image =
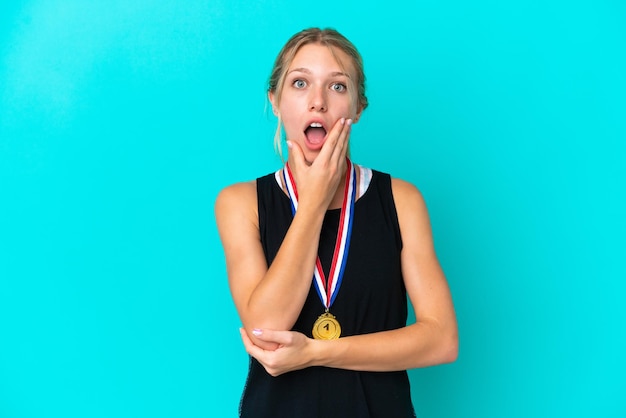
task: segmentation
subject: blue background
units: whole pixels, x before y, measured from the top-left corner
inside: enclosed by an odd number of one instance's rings
[[[0,417],[235,417],[248,363],[238,335],[239,322],[228,292],[222,251],[214,223],[213,202],[221,187],[275,170],[281,165],[271,146],[276,121],[266,109],[265,86],[275,56],[290,34],[309,26],[334,26],[351,39],[364,55],[371,104],[352,133],[353,160],[413,182],[422,190],[429,206],[437,250],[452,289],[460,327],[461,349],[457,363],[409,372],[419,417],[481,417],[626,416],[623,376],[626,371],[625,286],[626,26],[626,5],[622,0],[479,1],[347,2],[116,0],[34,0],[5,2],[0,6]]]

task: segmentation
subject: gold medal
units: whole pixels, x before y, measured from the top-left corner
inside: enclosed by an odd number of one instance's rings
[[[333,315],[328,312],[326,312],[318,317],[313,326],[312,334],[315,339],[326,340],[338,339],[341,334],[341,328],[339,323]]]

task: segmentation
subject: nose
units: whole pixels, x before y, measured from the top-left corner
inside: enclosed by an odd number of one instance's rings
[[[324,88],[320,87],[311,89],[311,95],[310,99],[309,110],[314,111],[325,112],[327,109],[327,100]]]

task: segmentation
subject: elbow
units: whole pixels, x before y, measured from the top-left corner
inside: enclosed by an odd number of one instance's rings
[[[441,356],[442,363],[452,363],[456,361],[458,357],[459,347],[459,343],[458,332],[455,331],[449,334],[442,345],[441,350]]]

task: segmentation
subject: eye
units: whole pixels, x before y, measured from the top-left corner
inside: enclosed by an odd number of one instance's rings
[[[347,86],[343,83],[335,83],[331,85],[331,89],[336,92],[341,93],[347,91]]]
[[[301,79],[297,79],[292,82],[292,84],[293,86],[298,89],[302,89],[302,88],[306,87],[307,83],[303,80]]]

